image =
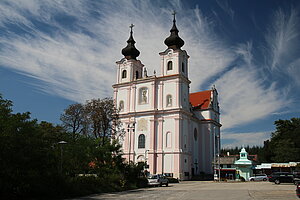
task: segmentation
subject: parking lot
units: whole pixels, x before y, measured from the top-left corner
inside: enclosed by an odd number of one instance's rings
[[[157,199],[180,200],[184,199],[186,200],[190,199],[197,200],[266,200],[292,200],[299,199],[295,193],[295,185],[291,184],[285,184],[275,185],[274,183],[266,182],[235,182],[229,183],[207,182],[185,181],[175,184],[170,184],[169,187],[153,187],[117,193],[113,193],[97,195],[93,195],[86,197],[82,198],[78,198],[75,200],[83,200],[102,199],[106,200],[119,199],[129,200],[142,199]]]

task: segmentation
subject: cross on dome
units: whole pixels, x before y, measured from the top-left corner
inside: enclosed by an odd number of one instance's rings
[[[172,14],[174,18],[173,19],[173,23],[175,21],[176,23],[176,21],[175,17],[177,13],[175,12],[177,11],[173,10]]]
[[[128,40],[127,41],[127,45],[126,47],[122,49],[122,53],[125,57],[125,58],[129,60],[131,59],[135,59],[136,61],[136,57],[138,57],[140,53],[136,48],[134,44],[135,44],[135,42],[133,38],[133,30],[134,24],[132,24],[129,26],[130,30],[130,36]]]
[[[132,32],[134,25],[135,24],[132,24],[128,27],[130,27],[131,31]]]
[[[172,13],[173,17],[173,25],[170,31],[170,33],[171,33],[169,37],[165,39],[164,43],[169,47],[167,48],[175,49],[173,50],[179,49],[184,45],[184,41],[179,37],[178,33],[179,31],[176,26],[176,20],[175,15],[176,17],[176,12],[175,9]]]

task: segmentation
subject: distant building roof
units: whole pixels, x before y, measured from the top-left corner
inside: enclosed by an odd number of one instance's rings
[[[290,162],[288,163],[263,163],[259,165],[256,166],[255,169],[267,169],[276,168],[274,167],[279,168],[284,168],[295,167],[300,164],[300,162]]]
[[[212,90],[206,90],[208,91],[203,91],[194,93],[190,93],[190,103],[191,103],[193,107],[200,109],[205,109],[209,108],[209,107],[211,100],[211,94]]]
[[[229,164],[233,165],[236,160],[237,160],[237,157],[235,156],[227,156],[225,157],[220,157],[220,164],[224,164],[228,165]],[[216,158],[216,163],[218,163],[218,158]]]
[[[248,159],[248,154],[246,150],[244,149],[246,148],[242,148],[240,152],[240,156],[239,160],[235,161],[235,163],[233,164],[238,165],[251,165],[253,164],[251,160]]]

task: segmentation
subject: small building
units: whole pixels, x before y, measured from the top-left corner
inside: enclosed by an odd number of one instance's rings
[[[220,163],[220,174],[221,180],[235,180],[236,178],[236,168],[234,164],[234,162],[237,160],[237,156],[234,155],[230,156],[220,157],[220,162],[218,162],[218,160],[216,160],[216,167],[217,165],[218,167],[218,163]],[[219,174],[219,168],[217,167],[216,168],[216,174]]]
[[[218,174],[220,169],[220,176],[221,180],[231,180],[240,179],[244,178],[247,182],[249,179],[253,174],[254,162],[252,159],[257,159],[257,155],[250,155],[249,156],[245,149],[246,148],[242,148],[239,156],[237,155],[229,155],[222,157],[218,158],[221,160],[216,160],[215,165],[216,173]]]
[[[248,154],[245,149],[246,148],[242,148],[241,152],[240,153],[240,159],[234,162],[235,167],[236,165],[237,174],[237,178],[239,179],[244,178],[247,182],[249,179],[253,174],[253,169],[252,171],[253,163],[252,161],[248,159]]]
[[[269,175],[273,173],[274,172],[292,172],[290,173],[298,172],[300,171],[299,166],[300,166],[300,162],[290,162],[288,163],[263,163],[259,165],[256,165],[253,170],[255,174],[261,173]]]

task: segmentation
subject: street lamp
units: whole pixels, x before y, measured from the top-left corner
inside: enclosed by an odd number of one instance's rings
[[[218,164],[219,172],[218,170],[219,174],[218,173],[219,176],[219,183],[221,180],[221,174],[220,159],[220,132],[217,137],[218,141],[217,139],[218,147]]]
[[[213,165],[214,171],[213,169],[214,173],[214,181],[218,180],[217,179],[216,166],[216,128],[214,125],[213,140],[213,146],[214,144],[213,149]]]
[[[131,145],[132,141],[131,130],[134,134],[135,130],[135,123],[134,121],[131,125],[130,127],[130,124],[128,124],[127,129],[129,140],[129,157],[128,158],[130,159],[128,159],[130,163],[131,151]]]
[[[145,150],[144,156],[145,158],[145,163],[147,160],[146,153],[150,151],[149,150]]]
[[[62,171],[63,157],[63,145],[68,143],[65,141],[61,141],[57,143],[60,145],[61,156],[60,163],[60,172],[62,175]]]
[[[145,171],[149,168],[147,163],[147,159],[146,155],[148,155],[145,153],[149,152],[149,150],[145,150],[144,156],[145,164],[144,169]]]

